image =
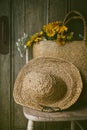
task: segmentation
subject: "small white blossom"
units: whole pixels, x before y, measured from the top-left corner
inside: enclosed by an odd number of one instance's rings
[[[25,50],[27,48],[25,44],[24,46]]]
[[[18,42],[20,42],[20,39],[18,39]]]
[[[18,46],[19,46],[17,41],[16,44]]]
[[[28,36],[25,32],[21,38],[18,38],[18,41],[16,43],[17,48],[19,53],[22,58],[24,54],[26,50],[26,48],[27,48],[25,44],[26,40],[26,39]]]

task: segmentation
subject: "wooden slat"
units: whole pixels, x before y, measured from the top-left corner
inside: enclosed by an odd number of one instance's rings
[[[64,121],[79,120],[87,120],[87,108],[79,109],[80,110],[66,111],[59,112],[49,113],[37,111],[26,107],[23,107],[23,110],[27,119],[30,119],[34,121]]]
[[[5,55],[1,54],[0,55],[0,130],[7,130],[7,129],[9,130],[10,129],[9,125],[10,127],[10,97],[9,99],[10,91],[10,59],[9,55],[10,55],[9,53]],[[9,18],[10,11],[9,4],[9,0],[1,0],[0,3],[0,16],[4,16],[3,15],[8,17]]]
[[[49,19],[50,23],[52,21],[62,21],[67,11],[67,0],[65,1],[60,0],[62,1],[59,0],[54,0],[56,1],[50,0],[50,1],[49,5],[50,3],[49,8]]]
[[[13,22],[14,28],[13,26],[13,31],[12,33],[14,34],[13,49],[12,47],[13,51],[13,58],[12,56],[13,64],[12,62],[13,69],[12,67],[13,71],[12,69],[13,73],[13,80],[14,78],[13,85],[13,89],[14,87],[14,83],[17,76],[20,70],[23,66],[25,63],[25,54],[23,58],[21,58],[17,49],[16,43],[19,37],[20,39],[23,35],[25,26],[24,28],[24,0],[15,0],[13,4]],[[13,108],[12,107],[13,111],[12,110],[13,114],[12,112],[13,116],[13,125],[14,129],[18,129],[25,128],[26,126],[26,118],[25,120],[22,110],[22,108],[19,104],[18,106],[14,101],[14,105],[12,106]],[[12,92],[13,94],[13,91]]]

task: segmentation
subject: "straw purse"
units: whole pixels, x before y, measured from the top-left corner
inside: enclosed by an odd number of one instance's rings
[[[84,16],[83,18],[83,15],[76,11],[72,11],[70,12],[65,16],[64,23],[65,25],[70,21],[73,19],[80,19],[82,21],[84,28],[84,39],[81,41],[72,41],[72,42],[68,44],[68,43],[63,46],[58,45],[55,41],[48,41],[50,40],[44,41],[40,41],[40,43],[38,44],[34,44],[33,47],[33,57],[35,58],[41,56],[46,56],[58,58],[62,58],[70,62],[71,62],[80,70],[83,82],[83,86],[84,88],[82,94],[80,98],[80,100],[84,103],[86,102],[87,104],[87,101],[85,100],[87,96],[86,97],[87,93],[87,44],[86,46],[87,42],[87,38],[86,23]],[[69,17],[69,16],[73,14],[73,16]]]

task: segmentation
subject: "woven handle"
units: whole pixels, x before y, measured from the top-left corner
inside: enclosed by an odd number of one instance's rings
[[[87,29],[86,25],[86,21],[82,14],[77,11],[73,11],[75,10],[71,11],[68,13],[67,14],[64,19],[63,23],[66,24],[73,19],[81,19],[83,23],[84,29],[84,39],[86,42],[87,38],[87,30],[85,29]],[[71,16],[69,19],[68,17],[72,14],[75,16]]]

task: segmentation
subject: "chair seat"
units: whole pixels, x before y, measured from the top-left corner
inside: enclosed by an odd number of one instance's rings
[[[31,109],[32,108],[23,107],[23,112],[26,118],[29,119],[33,121],[64,121],[79,120],[87,120],[87,108],[85,108],[77,110],[68,111],[54,112],[51,113],[43,112]]]

